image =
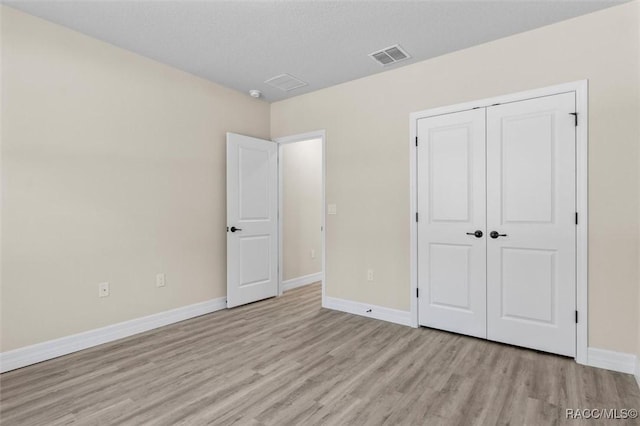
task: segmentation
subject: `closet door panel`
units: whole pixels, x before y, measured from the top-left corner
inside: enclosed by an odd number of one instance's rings
[[[478,337],[486,337],[486,291],[485,180],[485,109],[467,111],[422,119],[418,120],[418,209],[420,216],[418,224],[418,250],[419,324]],[[475,236],[476,230],[483,234]]]
[[[573,92],[495,106],[487,108],[487,231],[499,234],[487,239],[487,335],[489,339],[570,356],[575,355],[575,157],[575,125],[573,113],[575,109],[575,95]]]

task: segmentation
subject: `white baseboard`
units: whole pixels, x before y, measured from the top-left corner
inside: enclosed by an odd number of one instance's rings
[[[638,360],[636,354],[631,354],[607,350],[589,347],[587,353],[587,365],[619,372],[631,374],[636,374],[636,379],[638,378],[637,369]]]
[[[292,279],[287,280],[282,282],[282,292],[287,291],[299,287],[311,284],[322,280],[323,276],[322,272],[318,272],[320,273],[311,274]]]
[[[106,343],[171,324],[227,308],[226,307],[226,298],[223,297],[119,323],[77,334],[5,352],[0,354],[0,373],[2,373]],[[326,296],[323,301],[323,308],[336,310],[408,326],[412,325],[410,312]],[[587,356],[589,360],[586,365],[634,375],[640,387],[640,359],[636,355],[589,347]],[[292,282],[291,286],[283,287],[287,290],[319,281],[322,277],[321,273],[298,278],[287,282]]]
[[[0,373],[5,372],[54,358],[130,336],[195,317],[214,312],[226,308],[226,298],[223,297],[178,308],[139,318],[76,334],[1,353],[0,354]]]
[[[326,308],[363,316],[399,324],[409,326],[411,325],[411,312],[398,310],[374,305],[351,301],[350,300],[335,298],[326,296],[323,301],[323,307]]]

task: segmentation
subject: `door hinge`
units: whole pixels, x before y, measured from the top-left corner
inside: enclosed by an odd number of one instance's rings
[[[572,112],[574,113],[568,113],[574,116],[575,124],[576,128],[578,125],[578,113],[576,112]]]
[[[575,314],[575,323],[578,323],[578,312],[576,309]]]
[[[416,222],[420,221],[419,220],[419,216],[418,212],[416,212],[415,217]]]
[[[418,138],[416,135],[415,140],[415,145],[417,148],[418,144]]]
[[[575,212],[575,224],[578,225],[578,212]]]
[[[416,288],[416,298],[419,298],[419,288]]]

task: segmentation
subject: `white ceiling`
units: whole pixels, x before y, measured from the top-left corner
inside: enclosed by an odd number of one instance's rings
[[[554,0],[534,1],[514,0],[488,1],[281,1],[2,1],[7,5],[45,19],[246,93],[251,89],[260,89],[267,101],[275,101],[391,69],[622,3],[627,0]],[[398,43],[413,57],[406,61],[384,68],[371,59],[367,54]],[[264,80],[286,72],[310,84],[286,93],[265,84]]]

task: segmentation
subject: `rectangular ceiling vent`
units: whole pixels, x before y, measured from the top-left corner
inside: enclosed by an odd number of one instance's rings
[[[396,63],[410,58],[411,56],[398,45],[395,45],[369,54],[370,57],[383,66],[391,65]]]
[[[265,81],[265,83],[273,87],[280,89],[284,91],[289,91],[301,87],[305,86],[309,84],[289,74],[282,74],[271,78]]]

